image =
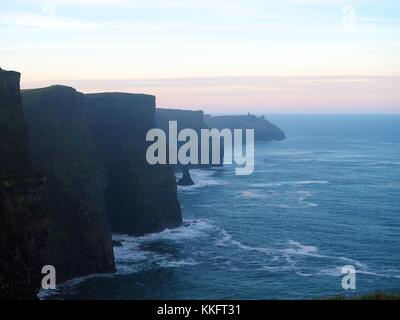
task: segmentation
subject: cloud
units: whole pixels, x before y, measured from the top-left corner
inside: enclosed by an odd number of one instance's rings
[[[208,112],[258,112],[308,112],[319,113],[323,112],[344,113],[368,112],[379,113],[399,113],[400,83],[400,76],[364,77],[360,76],[346,77],[265,77],[250,76],[248,77],[207,77],[148,79],[97,79],[57,81],[53,80],[36,82],[23,82],[23,88],[43,86],[59,83],[72,86],[83,92],[119,91],[137,93],[141,92],[156,95],[158,106],[174,108],[185,106],[189,109],[200,108]]]
[[[117,20],[92,22],[80,19],[73,19],[57,15],[54,11],[45,11],[45,14],[39,14],[27,12],[13,13],[3,13],[0,17],[0,23],[7,27],[35,29],[78,31],[105,30],[136,31],[134,30],[163,31],[167,30],[188,31],[207,31],[230,32],[245,32],[260,31],[290,33],[307,33],[311,34],[332,33],[342,33],[343,31],[340,25],[336,24],[315,25],[311,24],[287,23],[267,23],[257,20],[239,24],[233,19],[229,21],[223,21],[216,19],[205,22],[201,20],[189,21],[182,20],[182,21],[171,20],[159,21],[150,21],[146,22],[129,20],[121,21]],[[363,33],[381,30],[376,27],[371,28],[367,27],[359,28],[356,30]],[[284,16],[268,16],[258,15],[259,18],[279,20],[286,19]],[[242,15],[245,18],[251,20],[251,16]],[[53,7],[43,7],[47,10]],[[235,15],[230,16],[235,18]]]
[[[400,76],[227,76],[223,77],[193,77],[171,78],[128,79],[92,79],[64,80],[58,79],[57,82],[72,82],[75,86],[91,87],[101,86],[103,87],[108,85],[112,88],[119,87],[193,87],[236,87],[291,88],[310,85],[316,86],[337,85],[360,84],[358,85],[373,84],[393,84],[400,85]]]
[[[74,19],[65,18],[56,16],[54,13],[49,15],[47,14],[19,13],[3,13],[0,17],[0,23],[6,26],[28,28],[48,29],[55,30],[82,30],[95,29],[99,26],[94,23],[85,22],[80,20]]]

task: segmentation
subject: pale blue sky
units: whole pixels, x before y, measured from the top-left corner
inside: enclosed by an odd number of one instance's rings
[[[199,108],[216,112],[246,110],[260,112],[400,112],[400,2],[383,0],[346,1],[332,0],[283,0],[279,1],[257,0],[205,0],[199,1],[165,0],[51,0],[18,0],[0,2],[0,66],[23,72],[22,87],[32,87],[57,83],[73,85],[84,92],[115,90],[156,94],[159,106]]]

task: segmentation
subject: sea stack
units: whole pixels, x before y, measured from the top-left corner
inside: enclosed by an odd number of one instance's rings
[[[177,181],[177,185],[184,186],[190,186],[195,184],[192,179],[190,175],[189,169],[186,165],[182,170],[182,178],[181,178]]]

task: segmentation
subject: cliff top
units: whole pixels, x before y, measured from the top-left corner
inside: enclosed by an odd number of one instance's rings
[[[27,89],[22,89],[21,92],[25,94],[33,93],[38,94],[49,92],[54,90],[65,91],[71,91],[76,92],[76,88],[75,90],[73,87],[62,85],[51,85],[51,86],[39,88]]]
[[[25,89],[21,90],[22,93],[27,94],[31,93],[40,94],[49,92],[57,90],[58,91],[62,91],[66,92],[68,91],[75,92],[79,92],[74,88],[70,86],[62,85],[51,85],[51,86],[39,88]],[[155,99],[155,96],[146,94],[139,93],[135,93],[113,92],[100,92],[98,93],[93,93],[85,94],[85,96],[90,97],[99,97],[110,96],[143,97],[150,97]]]
[[[2,76],[7,75],[13,75],[19,78],[21,74],[19,72],[10,70],[5,70],[0,67],[0,73]]]
[[[116,92],[101,92],[97,93],[93,93],[85,94],[86,96],[91,97],[95,97],[114,96],[119,96],[124,97],[122,96],[129,97],[146,97],[155,99],[156,97],[153,95],[141,93],[134,93]]]
[[[245,115],[230,115],[216,116],[206,115],[204,119],[205,121],[210,127],[220,129],[224,128],[237,129],[255,129],[255,136],[256,140],[281,140],[285,139],[285,135],[283,131],[275,125],[269,121],[263,116],[258,116],[249,114]]]
[[[118,101],[126,101],[126,104],[130,104],[132,98],[137,102],[139,101],[144,102],[146,101],[155,104],[155,96],[143,94],[139,94],[116,92],[109,92],[86,94],[78,91],[74,88],[69,86],[61,85],[53,85],[48,87],[20,90],[23,96],[25,101],[29,104],[35,102],[40,96],[50,94],[63,99],[68,96],[80,95],[84,97],[93,101],[96,101],[96,99],[101,98],[101,100],[111,101],[115,100]]]
[[[203,116],[204,114],[205,113],[201,110],[190,110],[178,109],[160,108],[156,108],[157,113],[167,115],[177,115],[175,114],[184,115],[190,115],[198,113],[199,115]]]
[[[216,116],[207,114],[207,115],[204,116],[208,119],[210,118],[213,119],[221,119],[245,120],[264,119],[265,119],[264,116],[257,117],[257,116],[252,114],[242,115],[220,115]]]

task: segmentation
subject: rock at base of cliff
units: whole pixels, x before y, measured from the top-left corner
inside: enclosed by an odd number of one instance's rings
[[[195,184],[192,179],[190,175],[189,169],[188,168],[184,168],[182,178],[181,178],[177,181],[177,185],[184,186],[190,186]]]

